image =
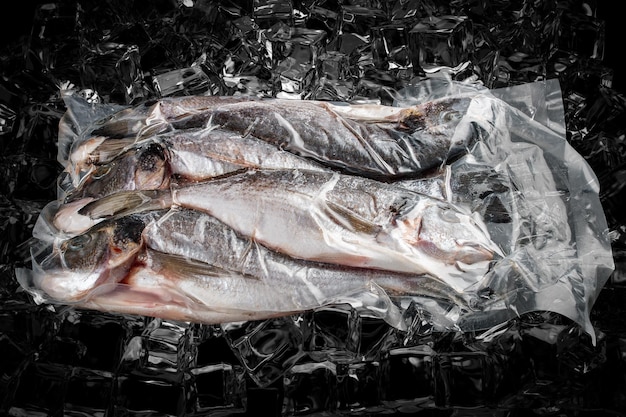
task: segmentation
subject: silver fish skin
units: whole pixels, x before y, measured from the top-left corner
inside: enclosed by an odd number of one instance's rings
[[[223,175],[242,169],[292,169],[325,170],[325,167],[313,161],[298,156],[252,136],[242,136],[234,132],[220,128],[186,129],[158,137],[157,141],[168,150],[169,158],[173,173],[179,178],[179,182],[196,182]]]
[[[441,165],[451,158],[466,150],[473,142],[475,134],[469,122],[461,123],[473,98],[469,96],[443,99],[403,109],[371,109],[371,114],[361,111],[350,112],[341,107],[314,101],[266,100],[230,104],[211,110],[211,123],[245,134],[251,134],[296,154],[315,160],[325,165],[344,172],[372,178],[389,180],[420,175]]]
[[[275,168],[324,170],[323,166],[278,148],[273,145],[252,137],[243,137],[233,132],[217,128],[202,128],[178,130],[164,134],[153,136],[137,147],[128,149],[112,161],[105,164],[97,164],[85,175],[76,189],[69,191],[65,199],[67,203],[84,198],[99,198],[124,190],[145,190],[166,189],[173,185],[181,185],[205,180],[244,169]],[[124,149],[128,148],[122,140],[110,146],[120,145]]]
[[[460,306],[466,306],[467,302],[461,294],[426,275],[413,275],[381,270],[356,268],[339,265],[299,260],[268,249],[257,242],[242,236],[215,218],[199,211],[184,209],[175,209],[147,226],[143,233],[147,247],[162,253],[167,253],[194,260],[245,276],[247,280],[240,280],[236,289],[231,286],[223,285],[229,290],[234,289],[236,293],[228,293],[218,282],[199,283],[198,286],[219,286],[209,296],[224,300],[234,297],[234,304],[250,309],[270,311],[293,311],[313,309],[367,290],[374,284],[394,296],[405,295],[418,295],[441,299]],[[192,292],[194,284],[190,282],[188,290]],[[220,301],[213,301],[208,305],[214,305]]]
[[[460,292],[477,283],[488,270],[490,261],[501,251],[490,239],[479,219],[449,203],[376,181],[359,177],[325,172],[297,170],[263,170],[239,174],[173,190],[172,201],[174,205],[204,211],[230,226],[238,232],[255,240],[271,249],[299,259],[416,274],[428,274],[441,280]]]

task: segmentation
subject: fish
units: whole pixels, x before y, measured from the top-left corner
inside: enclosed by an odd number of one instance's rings
[[[473,143],[478,135],[464,116],[475,97],[468,95],[436,100],[408,107],[397,107],[378,105],[343,105],[311,100],[263,99],[235,97],[194,97],[167,99],[126,109],[89,129],[73,145],[67,168],[75,186],[79,183],[83,172],[89,172],[90,165],[108,163],[123,152],[155,135],[178,130],[218,127],[236,132],[244,137],[251,135],[292,153],[315,161],[327,167],[347,173],[385,180],[420,176],[465,152]]]
[[[264,100],[229,104],[211,110],[211,123],[239,132],[243,135],[250,134],[303,157],[309,158],[342,172],[387,181],[407,177],[416,177],[436,168],[466,151],[475,142],[476,134],[469,121],[465,121],[464,117],[473,99],[470,95],[437,100],[405,108],[395,108],[388,106],[369,106],[365,109],[334,105],[316,101]]]
[[[265,291],[271,291],[261,298],[275,298],[275,302],[281,303],[280,310],[305,310],[328,304],[333,297],[357,292],[368,288],[372,282],[393,296],[420,295],[447,301],[456,305],[468,308],[469,303],[465,298],[467,294],[461,294],[426,275],[414,275],[374,269],[366,269],[297,259],[269,249],[255,241],[240,234],[214,217],[200,211],[187,209],[173,209],[162,217],[148,225],[144,231],[144,239],[148,247],[159,252],[170,254],[242,274],[253,282],[245,282],[252,287],[257,282],[266,281],[272,283]],[[253,291],[235,296],[240,305],[248,305],[253,308],[259,294]],[[272,291],[275,295],[278,288],[282,294],[289,294],[288,300],[272,296]],[[266,305],[263,309],[267,310],[267,304],[274,301],[265,300]],[[284,307],[284,303],[292,303],[288,309]],[[224,296],[216,293],[216,297]]]
[[[240,235],[223,223],[205,213],[186,209],[173,209],[123,217],[101,223],[84,234],[67,240],[55,247],[31,273],[35,278],[34,290],[41,290],[48,302],[123,314],[139,314],[167,319],[214,324],[236,321],[264,319],[309,311],[331,304],[344,303],[367,309],[397,328],[405,329],[406,325],[398,308],[389,301],[389,297],[410,296],[432,297],[464,309],[470,308],[465,295],[458,293],[427,276],[411,275],[296,260],[272,251]],[[18,276],[21,282],[25,281],[25,271],[19,270]]]
[[[152,137],[139,146],[129,148],[113,160],[105,164],[94,164],[90,172],[86,173],[77,187],[66,192],[66,203],[85,198],[101,198],[121,190],[148,190],[165,189],[175,185],[182,185],[202,181],[244,169],[274,168],[324,170],[326,168],[314,162],[303,158],[252,137],[242,137],[230,131],[218,128],[198,128],[179,130]],[[130,145],[118,139],[117,143],[125,149]]]
[[[162,216],[164,212],[152,212],[139,215],[131,215],[109,220],[98,224],[86,232],[56,244],[48,245],[47,251],[34,258],[32,269],[16,268],[16,276],[21,285],[31,293],[36,301],[122,314],[140,314],[167,319],[215,323],[253,317],[256,312],[240,312],[235,317],[227,311],[221,311],[203,304],[190,294],[185,294],[177,290],[181,280],[198,279],[202,280],[221,279],[241,279],[241,276],[205,265],[200,268],[196,262],[195,271],[190,266],[182,269],[172,269],[171,255],[155,252],[146,247],[143,237],[143,230],[152,219]],[[179,267],[185,263],[181,259],[176,265]],[[235,303],[232,310],[240,311]]]
[[[298,259],[416,274],[427,274],[438,279],[460,292],[477,283],[489,268],[490,262],[502,254],[501,250],[493,243],[480,219],[456,205],[384,183],[360,177],[331,172],[299,170],[256,170],[236,174],[162,192],[149,198],[144,195],[135,196],[131,193],[115,195],[90,203],[80,214],[90,218],[124,212],[181,207],[202,211],[222,221],[239,233],[252,239],[271,249]]]
[[[283,283],[272,279],[260,280],[202,263],[149,249],[145,249],[137,258],[136,262],[127,275],[114,286],[110,286],[103,291],[96,290],[88,297],[78,302],[80,307],[108,312],[143,315],[165,319],[210,324],[218,324],[275,318],[300,313],[320,307],[330,302],[351,303],[358,307],[370,309],[374,315],[381,316],[391,325],[402,330],[407,329],[398,307],[390,302],[383,291],[375,287],[363,288],[366,280],[352,293],[337,292],[326,294],[328,298],[308,302],[307,291],[302,284],[297,288],[279,286]],[[351,290],[350,286],[337,281],[333,290]]]

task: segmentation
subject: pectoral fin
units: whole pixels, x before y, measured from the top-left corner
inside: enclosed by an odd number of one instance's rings
[[[129,149],[137,144],[137,139],[129,137],[130,138],[123,138],[119,139],[111,138],[107,138],[103,141],[94,149],[89,154],[89,160],[94,162],[96,164],[104,164],[109,162]]]
[[[376,235],[381,231],[381,226],[366,219],[365,219],[352,211],[338,204],[329,201],[325,201],[322,208],[323,212],[334,222],[339,225],[346,228],[351,231],[357,233],[361,233],[371,235]]]
[[[175,279],[188,279],[192,277],[221,278],[234,278],[259,279],[253,276],[231,271],[226,269],[197,260],[178,255],[159,252],[155,257],[162,268],[161,273]]]
[[[87,204],[79,210],[79,214],[87,216],[93,219],[99,219],[127,215],[140,212],[170,208],[172,205],[171,195],[169,190],[154,190],[152,191],[121,191],[94,201]]]

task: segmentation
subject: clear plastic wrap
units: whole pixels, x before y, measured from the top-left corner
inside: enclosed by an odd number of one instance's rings
[[[586,162],[566,143],[559,84],[553,80],[490,91],[478,85],[436,79],[409,87],[397,94],[395,107],[315,102],[292,102],[228,97],[187,97],[123,108],[88,102],[72,93],[66,95],[67,112],[60,124],[59,160],[67,168],[59,180],[59,199],[45,208],[33,232],[40,243],[33,248],[33,268],[17,270],[18,281],[40,302],[71,304],[83,307],[211,323],[268,318],[343,302],[407,331],[417,308],[435,329],[468,331],[491,328],[529,311],[552,311],[570,318],[595,338],[588,313],[614,266],[596,178]],[[436,273],[388,269],[377,264],[374,269],[316,259],[298,259],[286,254],[282,263],[274,254],[271,237],[263,241],[261,224],[252,224],[251,231],[235,228],[242,214],[228,206],[220,220],[236,230],[221,233],[226,249],[201,234],[208,220],[188,220],[189,234],[167,235],[164,227],[183,209],[199,209],[184,199],[167,199],[195,186],[199,179],[187,180],[175,164],[174,143],[166,136],[198,128],[200,133],[225,128],[242,141],[255,136],[276,149],[255,162],[243,153],[211,153],[211,164],[221,163],[220,168],[199,180],[210,181],[214,177],[226,182],[243,171],[284,170],[329,173],[331,179],[320,188],[326,193],[336,191],[338,175],[363,177],[390,193],[414,193],[455,213],[458,229],[472,227],[472,238],[451,236],[457,245],[489,250],[489,258],[481,259],[479,273],[459,259],[439,263],[440,270],[458,269],[439,280]],[[333,222],[322,223],[323,240],[351,239],[374,226],[395,225],[394,212],[379,220],[381,196],[376,194],[363,210],[325,205],[320,214]],[[314,118],[300,124],[308,105],[328,108],[338,125],[356,136],[355,146],[367,148],[366,155],[395,175],[382,178],[379,171],[360,170],[349,151],[327,153],[324,145],[346,142],[341,135],[312,144],[305,139],[319,135]],[[383,145],[398,146],[391,138],[406,140],[406,125],[413,123],[408,138],[422,131],[447,145],[443,152],[435,155],[431,166],[415,163],[419,170],[394,170],[394,163],[407,155],[389,153],[396,159],[388,160]],[[156,143],[164,152],[148,152],[150,165],[142,159],[123,185],[100,195],[75,195],[87,183],[102,181],[123,154],[138,155]],[[99,235],[109,251],[96,261],[106,263],[77,270],[57,262],[59,255],[77,243],[84,245],[84,235]],[[264,106],[273,103],[284,137],[264,139]],[[115,196],[132,196],[131,211],[107,204],[85,218],[85,207],[103,201],[116,201]],[[235,291],[251,291],[269,302],[245,304]],[[365,134],[379,128],[388,136],[371,147]],[[213,301],[208,280],[217,285],[227,294]],[[357,256],[362,241],[343,241],[341,245],[352,245],[348,255]],[[140,216],[140,229],[129,232],[128,216]],[[156,161],[164,164],[155,183],[153,175]],[[147,164],[150,181],[137,180]],[[281,236],[282,242],[302,236],[294,230],[293,236]],[[289,284],[271,270],[280,267]],[[440,104],[465,102],[466,106],[450,107]],[[233,282],[245,282],[244,289],[234,289]],[[347,238],[334,230],[355,232]],[[216,217],[215,209],[202,215]],[[280,227],[278,219],[267,227]],[[332,277],[343,277],[345,286]],[[114,145],[102,151],[102,143]],[[438,259],[430,253],[428,263]],[[247,116],[252,122],[241,127]]]

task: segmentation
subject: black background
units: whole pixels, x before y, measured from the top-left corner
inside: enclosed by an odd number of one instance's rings
[[[626,94],[626,72],[623,60],[623,51],[624,33],[626,28],[623,16],[616,8],[616,3],[607,1],[597,1],[597,17],[605,21],[606,27],[605,47],[603,63],[614,71],[613,83],[612,88],[622,94]],[[4,24],[0,26],[1,33],[0,38],[4,42],[13,42],[30,34],[34,13],[38,4],[49,3],[35,0],[15,0],[17,1],[4,2],[3,6],[5,19]]]

